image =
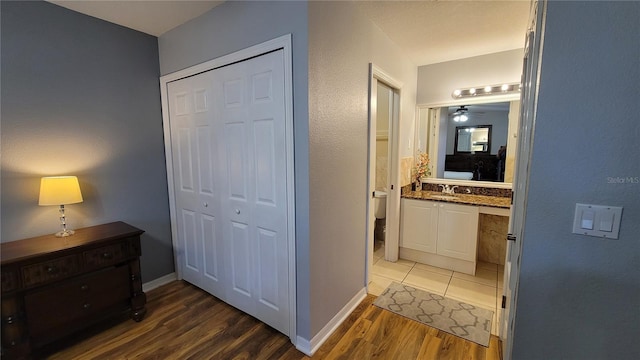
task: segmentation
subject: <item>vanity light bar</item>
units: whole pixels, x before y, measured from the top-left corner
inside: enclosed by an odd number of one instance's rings
[[[489,86],[479,87],[475,87],[463,89],[457,89],[452,92],[451,96],[455,99],[460,99],[472,97],[494,95],[500,95],[511,94],[520,92],[521,88],[520,83],[513,83],[509,84],[505,84]]]

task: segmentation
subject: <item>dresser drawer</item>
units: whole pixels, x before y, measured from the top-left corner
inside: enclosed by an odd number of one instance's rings
[[[107,266],[119,263],[136,255],[132,250],[131,243],[132,239],[127,239],[123,241],[115,244],[93,249],[83,252],[83,257],[84,263],[89,269],[94,268]]]
[[[35,285],[44,283],[55,280],[60,280],[74,275],[80,272],[80,262],[77,255],[71,255],[35,264],[23,266],[21,270],[24,287],[29,287]]]
[[[17,271],[13,268],[2,268],[0,276],[1,276],[1,291],[4,293],[18,289],[18,278]]]
[[[25,296],[25,307],[30,335],[34,339],[54,337],[65,332],[65,327],[69,324],[77,323],[90,318],[106,309],[122,304],[122,311],[128,307],[128,300],[131,296],[128,265],[111,268],[71,280],[61,285],[31,292]]]

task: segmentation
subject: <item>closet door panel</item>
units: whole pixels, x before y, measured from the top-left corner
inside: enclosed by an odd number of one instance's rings
[[[203,283],[208,284],[202,287],[208,288],[219,284],[220,288],[215,290],[215,294],[219,297],[224,300],[224,290],[222,282],[222,267],[223,265],[220,260],[223,247],[218,231],[217,220],[215,217],[205,214],[203,214],[201,224],[202,224],[203,242]]]
[[[248,115],[251,122],[251,141],[254,161],[252,165],[255,176],[253,180],[254,193],[253,202],[255,234],[259,256],[256,260],[259,271],[255,278],[256,294],[256,310],[262,320],[279,330],[288,328],[288,316],[289,308],[287,232],[286,189],[286,166],[284,94],[284,70],[282,53],[273,53],[262,56],[262,62],[254,64],[249,79],[250,106]]]
[[[219,198],[214,169],[218,160],[217,142],[210,119],[213,115],[212,102],[212,72],[207,72],[197,76],[176,81],[168,84],[168,94],[170,98],[172,146],[173,151],[175,200],[179,215],[177,217],[178,237],[177,262],[184,279],[224,299],[221,273],[224,268],[224,258],[220,248],[221,230],[218,224]]]
[[[197,165],[194,161],[194,155],[196,151],[193,114],[194,112],[193,99],[190,80],[186,79],[169,84],[169,106],[171,119],[172,147],[172,158],[174,166],[174,184],[175,200],[177,208],[176,218],[177,222],[178,246],[176,251],[182,276],[185,280],[200,286],[202,276],[201,272],[202,260],[202,255],[199,250],[201,235],[198,222],[196,199],[197,199],[197,180],[194,176]]]
[[[257,234],[259,258],[257,266],[259,270],[257,274],[258,290],[257,299],[261,304],[270,308],[276,311],[280,309],[281,300],[279,298],[278,289],[281,287],[279,283],[278,272],[279,259],[278,258],[278,234],[270,230],[258,228]]]
[[[196,222],[196,216],[195,212],[186,209],[182,209],[182,234],[184,241],[184,262],[186,270],[190,270],[190,271],[198,274],[196,278],[199,282],[200,262],[201,254],[199,253],[198,238],[198,234]]]
[[[189,118],[184,118],[185,125],[183,126],[178,125],[177,134],[177,142],[179,175],[178,180],[179,190],[185,194],[185,196],[193,196],[194,192],[192,154],[191,147],[192,149],[191,132],[188,126]]]
[[[247,312],[284,333],[288,333],[288,267],[286,188],[286,168],[283,53],[278,51],[215,70],[214,91],[220,90],[215,99],[220,108],[216,120],[223,123],[226,144],[221,160],[227,168],[221,171],[226,174],[222,200],[225,234],[230,232],[237,223],[247,224],[248,243],[247,253],[242,255],[250,263],[246,269],[251,272],[251,291],[244,293],[236,292],[231,296],[244,297],[249,305]],[[232,271],[237,274],[244,270],[236,269],[242,252],[238,246],[230,256],[236,262]]]
[[[252,279],[255,273],[251,256],[250,229],[248,224],[232,221],[231,224],[231,236],[229,245],[231,265],[229,269],[229,279],[227,295],[230,304],[252,315],[255,313],[255,307],[253,303],[253,292]]]
[[[226,182],[228,189],[227,197],[230,204],[237,204],[244,207],[248,199],[248,189],[247,182],[249,181],[248,156],[245,124],[242,122],[232,122],[224,124],[225,153],[224,153],[225,159],[222,160],[226,163],[227,171]]]
[[[202,235],[202,244],[201,251],[203,255],[202,280],[201,287],[209,292],[222,299],[226,299],[223,277],[225,265],[219,212],[220,208],[219,181],[215,174],[218,164],[219,158],[217,130],[211,120],[215,112],[213,105],[213,70],[193,77],[194,114],[196,129],[198,169],[198,205]]]

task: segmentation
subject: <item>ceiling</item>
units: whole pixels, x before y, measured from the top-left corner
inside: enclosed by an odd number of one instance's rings
[[[530,5],[529,0],[492,1],[482,0],[443,0],[397,1],[355,1],[357,7],[373,21],[393,42],[397,44],[416,65],[424,65],[515,49],[523,47]],[[196,1],[184,0],[157,1],[137,0],[122,1],[116,0],[49,0],[49,2],[92,16],[153,35],[158,36],[208,11],[225,1],[200,0]]]
[[[171,0],[167,1],[141,0],[64,0],[47,0],[47,1],[75,11],[156,36],[160,35],[202,14],[225,1],[198,0]]]
[[[423,65],[516,49],[524,47],[525,36],[529,15],[530,1],[520,1],[449,0],[431,1],[422,1],[358,1],[357,6],[395,43],[406,52],[407,56],[417,65]]]

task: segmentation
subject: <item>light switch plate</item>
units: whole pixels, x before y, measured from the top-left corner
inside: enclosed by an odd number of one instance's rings
[[[573,233],[597,237],[616,239],[618,238],[619,230],[621,221],[622,207],[584,204],[576,204],[573,227]]]

